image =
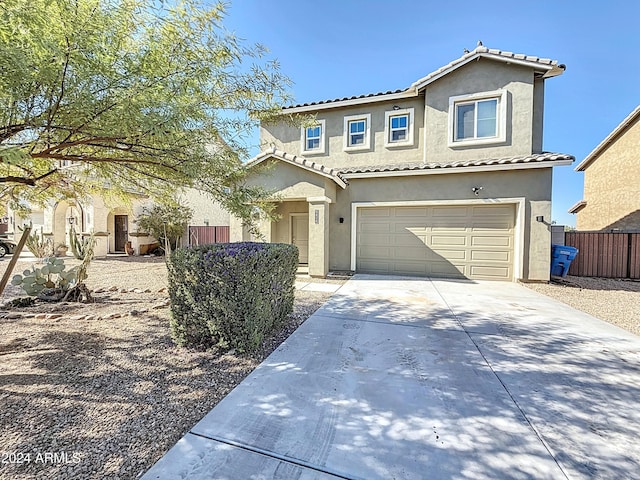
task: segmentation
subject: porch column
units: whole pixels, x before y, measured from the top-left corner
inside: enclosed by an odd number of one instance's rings
[[[313,277],[327,277],[329,266],[329,216],[331,200],[327,197],[310,197],[306,199],[309,204],[309,253],[308,257],[309,275]]]

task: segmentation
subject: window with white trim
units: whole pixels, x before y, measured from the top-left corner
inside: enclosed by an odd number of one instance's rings
[[[344,117],[344,130],[345,134],[344,141],[344,147],[345,151],[362,150],[370,148],[370,132],[371,114],[366,114],[364,115],[356,115]]]
[[[506,141],[506,90],[475,94],[450,97],[449,107],[450,127],[449,142],[450,146],[491,143],[500,143]]]
[[[414,143],[413,127],[414,119],[414,108],[406,108],[385,112],[385,147],[404,146],[412,146]]]
[[[302,152],[308,154],[323,154],[325,151],[325,120],[320,120],[314,125],[301,128],[301,132]]]

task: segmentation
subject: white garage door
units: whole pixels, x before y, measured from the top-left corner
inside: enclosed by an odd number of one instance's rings
[[[363,207],[357,209],[356,268],[357,272],[445,277],[480,279],[509,280],[513,279],[515,209],[513,205],[463,205],[459,206],[425,206]]]

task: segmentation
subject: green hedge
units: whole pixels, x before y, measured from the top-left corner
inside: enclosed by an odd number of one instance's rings
[[[176,249],[168,261],[169,281],[169,291],[172,315],[171,324],[172,336],[179,345],[190,346],[203,346],[218,345],[243,351],[253,351],[259,346],[265,337],[283,325],[286,318],[293,310],[295,275],[298,263],[298,248],[292,245],[263,243],[244,242],[206,245]]]

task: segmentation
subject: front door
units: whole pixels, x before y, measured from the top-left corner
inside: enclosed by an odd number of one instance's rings
[[[128,238],[128,215],[114,215],[115,225],[115,243],[114,252],[124,252],[126,243]]]
[[[308,264],[308,248],[309,226],[309,219],[308,214],[300,215],[294,215],[291,216],[291,243],[297,246],[299,250],[299,264]]]

